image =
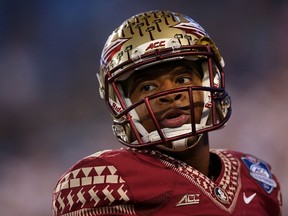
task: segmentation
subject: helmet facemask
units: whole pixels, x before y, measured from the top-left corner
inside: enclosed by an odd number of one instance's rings
[[[197,140],[194,140],[193,145],[196,144],[203,133],[222,127],[228,119],[228,110],[230,107],[229,101],[227,107],[227,93],[222,89],[223,84],[221,80],[223,76],[220,71],[222,69],[220,65],[217,66],[207,51],[206,57],[203,52],[199,55],[199,51],[194,50],[189,55],[179,56],[176,58],[166,58],[159,60],[157,64],[170,61],[176,62],[184,60],[193,64],[196,62],[201,65],[202,74],[202,85],[198,86],[189,86],[176,89],[171,89],[166,91],[151,95],[133,104],[131,100],[125,91],[125,84],[127,84],[128,77],[135,73],[141,73],[141,69],[151,66],[151,64],[143,64],[143,62],[133,65],[133,68],[129,68],[120,72],[113,76],[113,69],[106,78],[105,81],[108,91],[104,95],[113,95],[114,99],[108,97],[105,101],[109,101],[108,105],[113,113],[114,121],[113,129],[114,133],[120,142],[128,146],[139,147],[165,145],[164,149],[178,151],[184,150],[193,146],[187,142],[189,137],[197,137]],[[184,93],[188,95],[189,107],[188,104],[186,110],[190,115],[190,123],[185,124],[180,127],[174,128],[161,128],[151,103],[158,98],[167,95],[176,94],[180,92]],[[154,125],[155,131],[147,131],[142,124],[137,111],[139,107],[145,109]],[[203,96],[203,101],[201,119],[196,121],[195,106],[194,96],[195,92],[202,92]],[[222,105],[225,97],[225,106]],[[209,50],[210,47],[205,48]]]

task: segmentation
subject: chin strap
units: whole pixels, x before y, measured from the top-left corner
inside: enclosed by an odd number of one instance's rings
[[[184,151],[188,149],[192,148],[198,144],[201,139],[203,135],[204,134],[201,134],[194,137],[190,137],[178,140],[172,142],[172,148],[167,147],[163,145],[157,145],[158,148],[168,151],[173,152],[179,152]]]
[[[166,147],[163,145],[158,145],[159,148],[169,151],[183,151],[194,146],[198,143],[202,136],[202,134],[195,136],[195,140],[192,138],[185,138],[173,141],[172,142],[172,148]],[[192,130],[191,124],[185,124],[180,127],[176,128],[165,128],[161,129],[162,132],[165,138],[170,138],[181,135],[186,134],[191,132]],[[137,123],[135,122],[138,131],[142,136],[142,141],[146,143],[151,142],[153,142],[161,140],[161,138],[158,131],[153,131],[149,133],[146,130],[142,125],[141,123],[137,121]],[[204,127],[199,124],[196,124],[196,130],[203,129]],[[137,141],[134,141],[133,144],[137,144]]]

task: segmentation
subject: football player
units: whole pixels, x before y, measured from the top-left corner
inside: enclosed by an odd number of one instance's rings
[[[169,11],[149,11],[132,17],[119,26],[109,37],[103,49],[98,77],[100,94],[104,100],[113,118],[113,131],[118,140],[127,147],[116,150],[107,150],[90,155],[77,163],[59,179],[53,194],[53,215],[81,216],[102,215],[174,215],[281,215],[281,196],[279,184],[267,163],[251,155],[227,150],[209,149],[208,132],[224,127],[231,114],[231,100],[225,88],[224,61],[217,47],[205,30],[196,22],[187,16]]]

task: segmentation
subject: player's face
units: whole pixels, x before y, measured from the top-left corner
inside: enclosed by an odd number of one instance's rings
[[[190,64],[184,61],[177,61],[173,62],[169,62],[155,65],[138,71],[129,79],[128,90],[132,104],[146,97],[156,93],[182,87],[191,86],[202,86],[202,80],[196,68]],[[191,122],[190,112],[190,104],[188,92],[184,91],[185,92],[176,92],[150,100],[150,105],[161,128],[176,128]],[[145,105],[141,105],[135,109],[140,119],[141,124],[145,127],[148,132],[152,132],[156,129],[149,113]],[[200,91],[195,91],[193,94],[195,117],[195,122],[198,123],[200,122],[203,105],[203,93]]]

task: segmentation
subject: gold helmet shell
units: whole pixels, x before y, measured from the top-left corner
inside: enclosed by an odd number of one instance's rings
[[[107,71],[111,70],[127,61],[133,59],[135,61],[139,60],[140,56],[157,49],[170,48],[168,47],[176,48],[187,45],[205,45],[209,44],[214,51],[219,61],[223,60],[217,48],[206,32],[199,24],[189,17],[181,14],[168,11],[151,11],[136,15],[125,21],[111,34],[106,42],[101,55],[100,66],[100,76],[102,81]]]

